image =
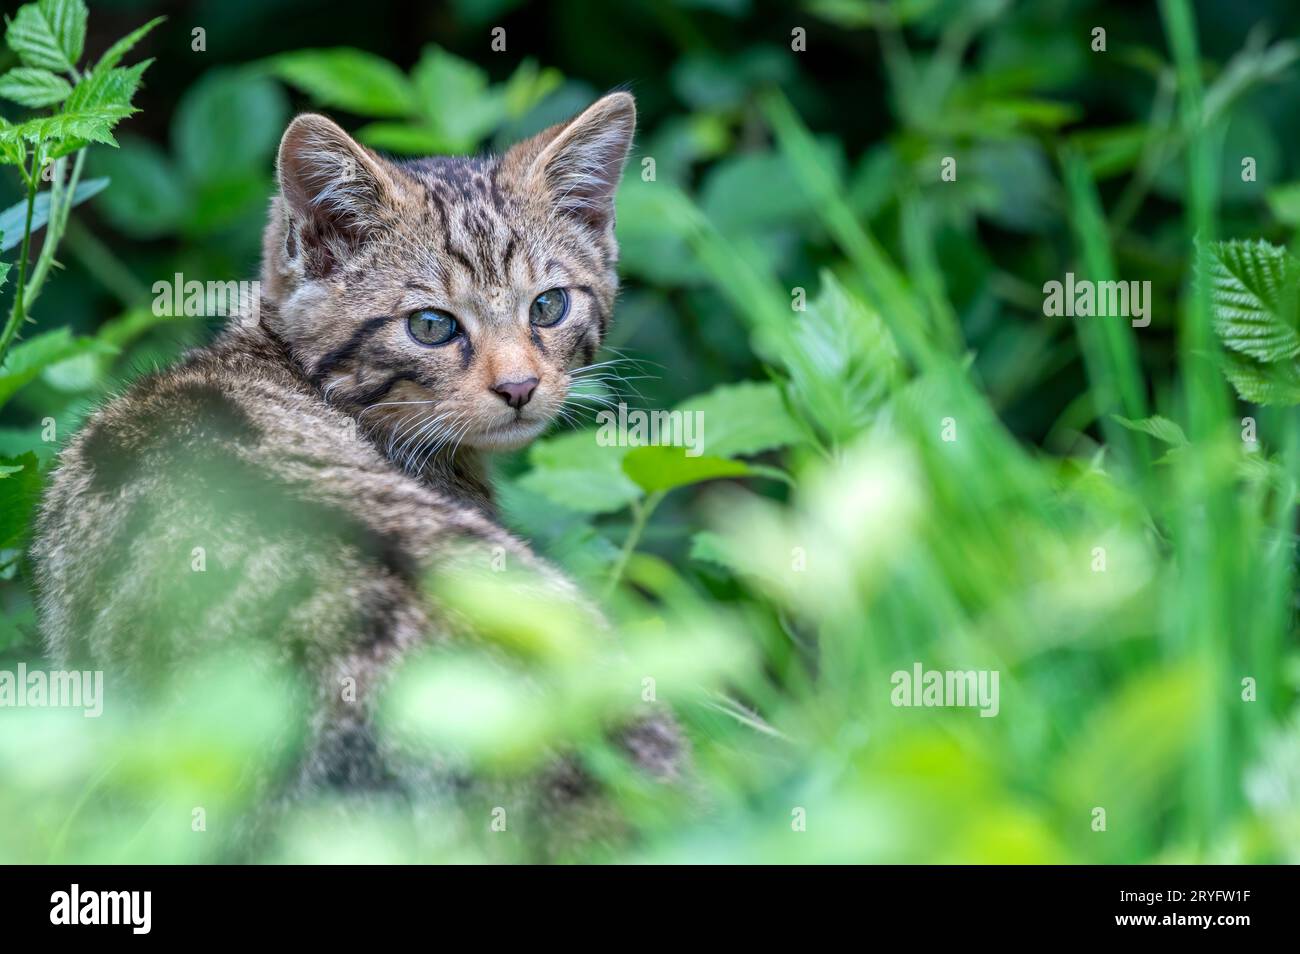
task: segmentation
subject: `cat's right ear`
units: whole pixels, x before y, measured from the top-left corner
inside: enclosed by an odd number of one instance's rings
[[[331,261],[360,245],[373,233],[383,227],[396,189],[393,180],[380,160],[357,143],[335,122],[319,114],[302,114],[289,124],[280,143],[277,166],[281,195],[291,213],[291,221],[306,248],[326,251]]]

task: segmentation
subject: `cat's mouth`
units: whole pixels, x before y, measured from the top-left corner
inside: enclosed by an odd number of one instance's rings
[[[483,450],[494,451],[505,451],[518,449],[536,438],[545,428],[549,422],[547,418],[516,412],[513,416],[493,422],[478,429],[464,440],[464,444]]]

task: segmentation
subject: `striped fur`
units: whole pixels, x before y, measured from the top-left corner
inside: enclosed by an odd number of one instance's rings
[[[364,789],[392,784],[398,769],[371,729],[370,701],[402,655],[433,640],[456,639],[456,627],[423,592],[428,574],[486,568],[500,552],[574,600],[582,599],[571,584],[498,525],[480,453],[524,445],[546,427],[567,399],[573,367],[590,364],[606,332],[617,288],[613,195],[635,125],[632,97],[615,92],[570,122],[548,129],[497,158],[438,158],[392,163],[364,149],[323,116],[301,115],[287,128],[279,154],[280,195],[273,201],[264,240],[261,307],[174,368],[145,378],[94,414],[64,450],[41,509],[34,550],[43,630],[55,660],[83,659],[150,685],[202,652],[251,638],[309,673],[317,690],[309,722],[310,756],[299,769],[296,787]],[[674,773],[680,743],[669,721],[650,720],[635,731],[634,757],[661,775]],[[406,331],[406,315],[426,307],[454,313],[467,333],[462,341],[434,348],[419,344]],[[539,292],[567,288],[571,314],[553,328],[530,326],[528,308]],[[494,383],[530,377],[539,379],[532,401],[516,410],[492,390]],[[344,677],[357,680],[359,704],[341,703],[337,686]],[[202,548],[207,566],[194,572],[195,548]]]

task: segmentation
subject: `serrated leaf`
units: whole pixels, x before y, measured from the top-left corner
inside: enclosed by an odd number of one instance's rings
[[[97,67],[83,78],[72,91],[66,106],[67,112],[76,112],[104,107],[130,107],[143,73],[154,60],[148,59],[127,68],[107,68]]]
[[[712,456],[725,457],[756,454],[768,450],[800,442],[805,437],[797,422],[787,413],[778,385],[768,382],[741,382],[736,384],[722,385],[705,394],[685,400],[676,408],[685,413],[699,414],[702,448]]]
[[[94,67],[96,71],[111,69],[146,35],[167,18],[159,16],[133,31],[113,44],[101,57]]]
[[[344,47],[328,49],[302,50],[279,55],[268,61],[271,70],[284,81],[307,93],[318,105],[343,109],[361,115],[387,118],[408,116],[414,111],[415,97],[411,84],[400,70],[387,60],[358,49]]]
[[[0,252],[16,247],[21,243],[26,215],[26,204],[25,199],[0,213]],[[74,207],[86,201],[100,192],[108,186],[110,180],[106,178],[96,178],[79,182],[71,202]],[[33,234],[48,222],[50,197],[48,191],[37,194],[33,209],[32,226]]]
[[[72,87],[66,80],[44,69],[29,67],[17,67],[0,77],[0,97],[30,108],[43,108],[62,102],[72,91]]]
[[[70,72],[79,60],[83,50],[88,12],[83,0],[40,0],[20,8],[6,30],[6,43],[26,65],[62,72]]]
[[[1180,425],[1168,418],[1159,415],[1155,415],[1139,420],[1131,420],[1118,415],[1113,415],[1114,419],[1123,426],[1131,430],[1147,434],[1167,444],[1177,447],[1185,446],[1189,443]]]
[[[1256,404],[1272,406],[1289,406],[1300,404],[1300,364],[1293,360],[1270,363],[1263,363],[1225,353],[1224,373],[1243,400]]]
[[[1210,251],[1210,293],[1216,330],[1226,347],[1264,362],[1275,362],[1300,355],[1300,336],[1297,332],[1297,284],[1300,280],[1300,269],[1285,250],[1262,241],[1230,241],[1213,244]]]
[[[35,144],[53,141],[80,140],[116,146],[116,141],[111,133],[113,126],[122,119],[138,111],[130,106],[105,105],[32,120],[3,131],[6,138],[19,138]],[[60,153],[56,151],[50,154],[57,157]]]

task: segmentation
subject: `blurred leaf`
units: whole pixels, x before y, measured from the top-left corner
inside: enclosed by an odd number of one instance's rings
[[[389,122],[381,121],[367,124],[356,131],[356,138],[374,149],[406,155],[426,156],[449,150],[447,142],[440,133],[427,126],[412,122]]]
[[[1141,420],[1131,420],[1115,414],[1114,419],[1123,426],[1132,430],[1148,434],[1164,443],[1177,447],[1187,446],[1188,441],[1182,428],[1175,422],[1157,414]]]
[[[735,384],[721,385],[707,393],[682,401],[676,409],[686,413],[699,415],[703,423],[702,432],[703,446],[712,456],[722,458],[754,454],[803,441],[804,434],[797,422],[791,418],[784,405],[779,386],[770,382],[740,382]]]
[[[177,172],[164,152],[149,140],[123,137],[119,150],[96,151],[91,158],[92,167],[105,175],[104,183],[111,180],[114,187],[105,193],[99,204],[101,211],[114,226],[131,236],[151,238],[172,232],[186,214],[189,198]]]
[[[26,214],[26,201],[21,201],[0,213],[0,251],[6,251],[21,244]],[[73,207],[86,201],[104,190],[109,184],[109,178],[97,178],[80,182],[72,198]],[[48,222],[50,197],[48,192],[42,192],[37,195],[33,208],[32,231],[34,233]]]
[[[46,368],[55,363],[85,352],[97,351],[102,352],[107,349],[106,345],[88,337],[74,338],[67,326],[43,333],[14,345],[5,357],[4,363],[0,367],[0,406],[4,405],[21,387],[34,379]]]
[[[195,182],[229,181],[255,174],[259,180],[269,180],[267,171],[288,118],[289,105],[281,89],[264,77],[244,71],[218,71],[204,76],[182,96],[171,132],[179,168]]]
[[[308,94],[319,106],[342,109],[363,116],[386,117],[402,117],[410,115],[416,108],[417,99],[411,84],[400,70],[387,60],[358,49],[340,47],[329,49],[301,50],[279,55],[268,61],[269,68],[283,80]]]
[[[487,73],[479,67],[436,46],[428,46],[412,72],[417,108],[430,124],[449,142],[455,144],[455,151],[471,150],[506,117],[506,101],[499,91],[489,90]]]

